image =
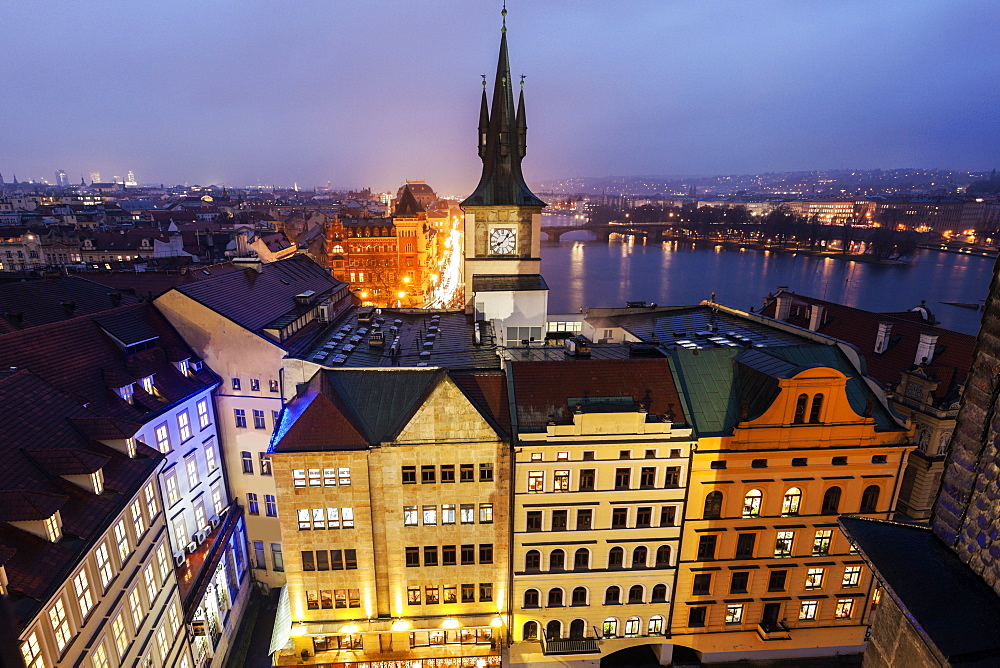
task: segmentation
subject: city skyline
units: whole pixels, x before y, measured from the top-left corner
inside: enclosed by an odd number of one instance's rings
[[[23,85],[0,111],[0,126],[8,130],[0,170],[6,179],[51,179],[56,169],[65,169],[70,183],[91,172],[122,174],[134,169],[143,182],[314,185],[392,187],[407,178],[424,178],[440,192],[460,193],[472,190],[479,170],[474,133],[463,129],[477,114],[480,72],[490,79],[500,15],[495,3],[337,3],[303,3],[293,8],[223,3],[191,12],[169,8],[125,8],[105,3],[47,11],[13,5],[0,10],[13,30],[6,60],[23,81],[44,80],[46,85]],[[524,74],[530,140],[524,173],[529,181],[617,174],[729,174],[808,169],[917,167],[990,170],[999,133],[992,110],[1000,99],[998,75],[982,66],[998,54],[981,17],[987,3],[834,3],[820,7],[773,2],[763,7],[640,2],[624,15],[610,7],[514,2],[508,9],[513,71]],[[48,49],[30,48],[44,39]]]

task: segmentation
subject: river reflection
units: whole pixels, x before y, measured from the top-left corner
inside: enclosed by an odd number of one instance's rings
[[[793,291],[873,311],[900,311],[910,309],[924,299],[944,327],[972,334],[978,333],[981,312],[943,304],[947,302],[982,303],[988,292],[994,260],[965,254],[921,250],[906,266],[873,265],[795,254],[686,244],[675,242],[653,243],[615,238],[608,244],[587,238],[587,232],[569,232],[558,242],[542,241],[542,271],[550,288],[549,313],[571,313],[587,307],[624,306],[626,301],[643,301],[666,305],[693,305],[715,293],[718,302],[741,309],[760,308],[766,295],[785,284]]]

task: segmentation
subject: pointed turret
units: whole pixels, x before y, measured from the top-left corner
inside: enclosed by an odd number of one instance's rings
[[[515,112],[504,17],[501,35],[500,49],[491,105],[487,110],[484,90],[480,117],[479,154],[483,161],[483,172],[476,190],[463,202],[463,206],[486,206],[509,205],[546,206],[543,202],[530,191],[521,172],[521,159],[524,155],[526,128],[524,113],[523,90],[519,102],[519,110]]]
[[[415,218],[421,213],[425,213],[425,210],[416,199],[408,185],[403,187],[403,191],[393,215],[395,217]]]
[[[521,88],[518,103],[516,117],[517,139],[517,144],[519,157],[522,158],[526,155],[526,121],[523,84],[524,86],[524,78],[522,74],[521,83]]]

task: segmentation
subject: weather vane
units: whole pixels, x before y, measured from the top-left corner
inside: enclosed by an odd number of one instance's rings
[[[485,74],[483,74],[481,75],[482,79],[482,84],[484,88],[484,90],[487,84],[487,78]]]
[[[525,75],[522,74],[521,76],[520,74],[520,85],[523,90]]]

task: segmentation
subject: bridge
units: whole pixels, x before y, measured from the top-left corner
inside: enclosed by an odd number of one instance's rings
[[[639,237],[654,241],[660,241],[672,236],[671,232],[675,229],[675,223],[663,222],[642,222],[612,221],[604,224],[590,222],[580,225],[544,226],[540,229],[546,236],[549,241],[559,241],[564,233],[575,231],[587,231],[592,232],[597,240],[607,242],[613,233],[628,236]]]

